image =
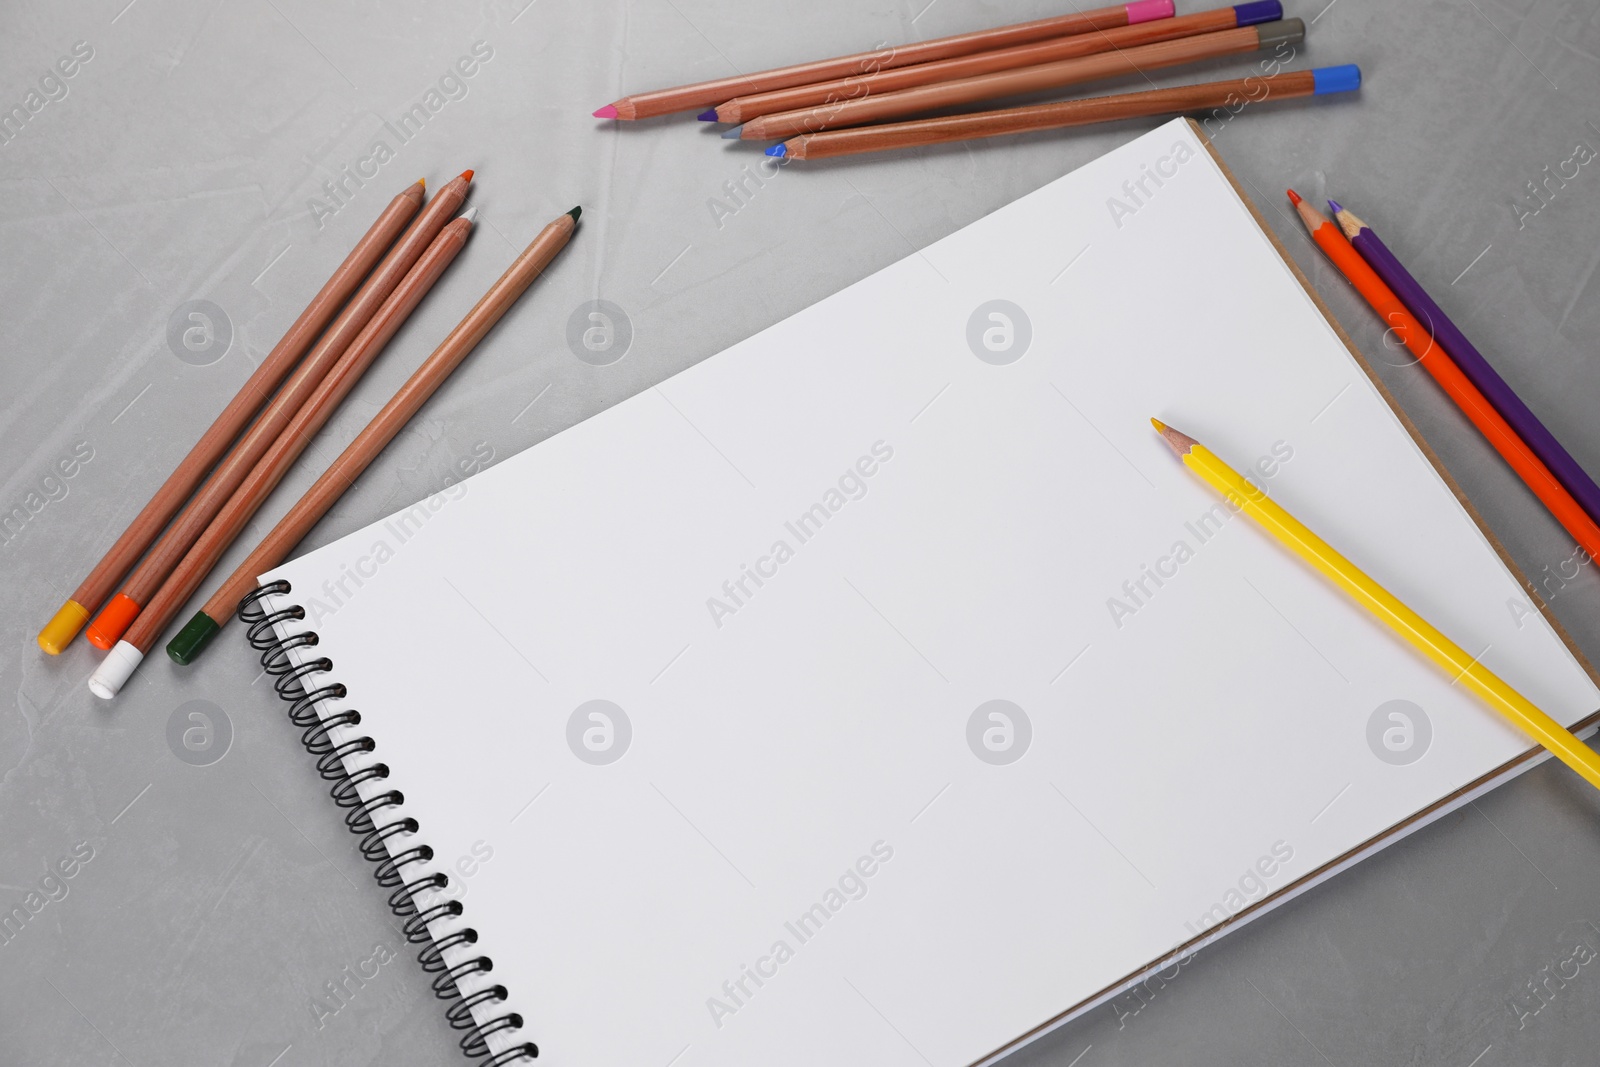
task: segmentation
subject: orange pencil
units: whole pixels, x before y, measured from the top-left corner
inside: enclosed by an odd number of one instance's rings
[[[1316,244],[1386,323],[1393,328],[1422,365],[1576,541],[1592,557],[1600,547],[1600,529],[1456,364],[1450,355],[1411,313],[1349,242],[1340,228],[1291,189],[1287,193]]]

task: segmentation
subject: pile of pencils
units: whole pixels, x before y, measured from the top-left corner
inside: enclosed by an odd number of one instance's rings
[[[1352,65],[1291,72],[1283,69],[1306,32],[1302,19],[1283,19],[1280,0],[1263,0],[1176,17],[1172,0],[1137,0],[1121,5],[624,97],[594,112],[598,119],[637,120],[701,108],[700,120],[736,124],[722,135],[730,139],[776,140],[766,155],[789,159],[817,159],[1152,116],[1239,109],[1247,103],[1350,91],[1360,87],[1360,70]],[[1090,82],[1183,64],[1265,51],[1258,73],[1243,78],[1069,101],[923,118],[911,117],[996,99],[1059,90]]]
[[[1561,524],[1588,558],[1600,558],[1600,488],[1367,224],[1333,200],[1328,202],[1336,223],[1291,190],[1287,194],[1314,241],[1486,439]]]
[[[460,213],[474,175],[470,169],[448,182],[427,203],[422,179],[395,196],[253,374],[37,637],[42,651],[59,655],[88,624],[88,641],[109,653],[88,681],[90,690],[104,699],[116,694],[178,613],[465,245],[477,210]],[[576,208],[546,226],[501,278],[183,630],[167,648],[174,661],[187,664],[220,628],[259,574],[279,564],[571,238],[580,211]]]

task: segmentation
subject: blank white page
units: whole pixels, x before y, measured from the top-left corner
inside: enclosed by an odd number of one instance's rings
[[[1279,501],[1555,717],[1573,723],[1600,705],[1595,688],[1297,282],[1186,122],[1173,121],[701,364],[413,508],[278,569],[314,630],[352,706],[463,902],[470,925],[499,982],[552,1067],[860,1064],[951,1067],[977,1062],[1162,957],[1203,929],[1381,834],[1528,749],[1529,743],[1218,499],[1171,455],[1147,421],[1160,416],[1256,476]]]

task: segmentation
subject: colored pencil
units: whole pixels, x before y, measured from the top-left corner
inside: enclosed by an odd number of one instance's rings
[[[1447,673],[1451,679],[1475,693],[1493,709],[1556,756],[1594,786],[1600,789],[1600,755],[1438,630],[1203,445],[1153,418],[1154,427],[1187,467],[1280,542]]]
[[[763,115],[818,106],[935,83],[1059,61],[1281,19],[1283,11],[1279,0],[1258,1],[1187,15],[980,53],[734,98],[699,116],[703,120],[739,124]]]
[[[931,145],[1028,132],[1081,126],[1132,118],[1176,114],[1274,99],[1286,99],[1351,91],[1359,87],[1361,73],[1354,65],[1281,73],[1272,78],[1252,77],[1125,94],[953,116],[805,134],[767,148],[766,155],[804,160]]]
[[[724,138],[772,140],[903,117],[949,107],[1075,85],[1298,42],[1304,37],[1304,22],[1297,18],[1208,33],[1034,66],[1025,67],[841,101],[818,107],[762,115],[723,133]]]
[[[1583,549],[1593,556],[1600,551],[1600,528],[1456,364],[1451,352],[1408,311],[1402,302],[1352,246],[1337,225],[1290,189],[1288,194],[1315,243],[1413,353],[1428,372]]]
[[[445,226],[342,358],[239,487],[89,679],[89,689],[97,696],[108,699],[120,690],[159,635],[203,581],[353,387],[464,246],[477,210],[473,209]]]
[[[466,196],[473,171],[467,171],[444,186],[400,238],[275,397],[191,499],[88,628],[86,635],[94,646],[109,651],[180,562],[328,374],[334,372],[359,336],[459,209]]]
[[[117,584],[141,557],[263,404],[267,401],[422,206],[425,184],[421,179],[394,197],[220,414],[36,638],[42,651],[58,655],[117,588]]]
[[[1413,316],[1429,326],[1433,335],[1452,356],[1459,367],[1591,518],[1600,525],[1600,487],[1567,451],[1398,259],[1369,225],[1333,201],[1329,202],[1338,223],[1357,251],[1409,309]]]
[[[737,96],[769,91],[943,59],[1052,38],[1086,33],[1172,17],[1173,0],[1137,0],[1129,3],[871,51],[627,96],[595,111],[593,117],[633,120],[717,105]]]
[[[261,575],[279,565],[551,262],[572,238],[581,209],[576,207],[547,225],[535,238],[408,381],[166,647],[170,658],[183,665],[191,662],[223,626],[243,597],[255,587]]]

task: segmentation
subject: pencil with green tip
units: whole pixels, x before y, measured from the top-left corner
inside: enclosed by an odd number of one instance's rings
[[[1485,703],[1596,787],[1600,789],[1600,755],[1393,595],[1202,444],[1153,418],[1151,423],[1184,465],[1289,549]]]
[[[166,647],[169,657],[179,664],[191,663],[221,628],[264,573],[279,565],[467,356],[571,240],[582,210],[577,206],[545,226],[505,272],[368,425]]]

